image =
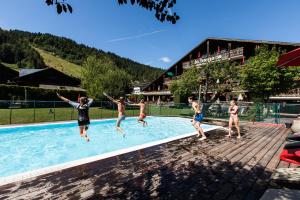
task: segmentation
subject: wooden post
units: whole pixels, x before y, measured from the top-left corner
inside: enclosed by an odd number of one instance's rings
[[[228,43],[228,47],[229,59],[230,61],[231,54],[230,56],[231,47],[231,43]]]
[[[209,57],[210,53],[210,52],[209,39],[207,42],[207,57]]]

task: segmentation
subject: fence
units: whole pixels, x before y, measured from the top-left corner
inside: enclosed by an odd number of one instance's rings
[[[77,120],[77,111],[68,104],[61,101],[20,101],[16,102],[10,101],[0,101],[0,125],[11,124],[19,124],[41,122],[63,121],[70,120]],[[271,104],[239,102],[239,117],[241,120],[260,121],[275,123],[284,123],[288,119],[296,117],[300,112],[300,104],[281,104],[275,103]],[[146,111],[148,115],[161,116],[192,116],[193,112],[189,104],[168,104],[163,104],[159,105],[153,104],[147,104]],[[112,118],[116,118],[118,115],[116,105],[110,102],[98,101],[94,101],[89,111],[90,117],[91,119]],[[228,110],[229,102],[223,102],[219,103],[203,103],[203,115],[208,118],[228,119]],[[139,113],[139,107],[127,105],[126,108],[126,116],[137,116]]]

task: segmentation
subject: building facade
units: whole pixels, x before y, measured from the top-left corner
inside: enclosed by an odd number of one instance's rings
[[[278,42],[273,41],[255,40],[228,39],[224,38],[207,38],[180,59],[163,73],[159,77],[144,88],[141,94],[144,95],[146,100],[151,102],[164,101],[172,101],[173,97],[169,89],[171,82],[179,78],[184,71],[192,66],[200,67],[205,65],[209,63],[218,62],[231,61],[237,63],[242,67],[245,61],[251,57],[255,55],[256,49],[263,45],[267,45],[270,49],[274,46],[282,50],[287,52],[295,49],[300,47],[300,43]],[[247,91],[233,91],[224,98],[228,101],[228,96],[236,98],[240,95]]]

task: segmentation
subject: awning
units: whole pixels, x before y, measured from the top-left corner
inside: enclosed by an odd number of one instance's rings
[[[277,66],[281,67],[296,66],[300,66],[300,48],[298,48],[294,50],[284,54],[279,57],[277,64]]]

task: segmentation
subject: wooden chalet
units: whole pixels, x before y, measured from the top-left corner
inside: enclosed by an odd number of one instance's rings
[[[212,62],[233,61],[240,64],[242,68],[245,61],[251,57],[255,55],[255,50],[262,45],[267,45],[270,49],[274,46],[288,52],[300,47],[300,43],[280,42],[275,41],[255,40],[230,39],[224,38],[207,38],[172,65],[172,66],[159,76],[159,77],[144,88],[142,93],[145,97],[147,101],[156,101],[160,100],[164,101],[168,100],[172,100],[172,95],[169,90],[169,86],[172,81],[178,79],[185,69],[195,66],[200,67]],[[233,91],[236,93],[232,95],[238,96],[242,91]]]
[[[0,63],[0,84],[7,84],[11,82],[11,81],[17,77],[18,77],[18,71],[12,69]]]

